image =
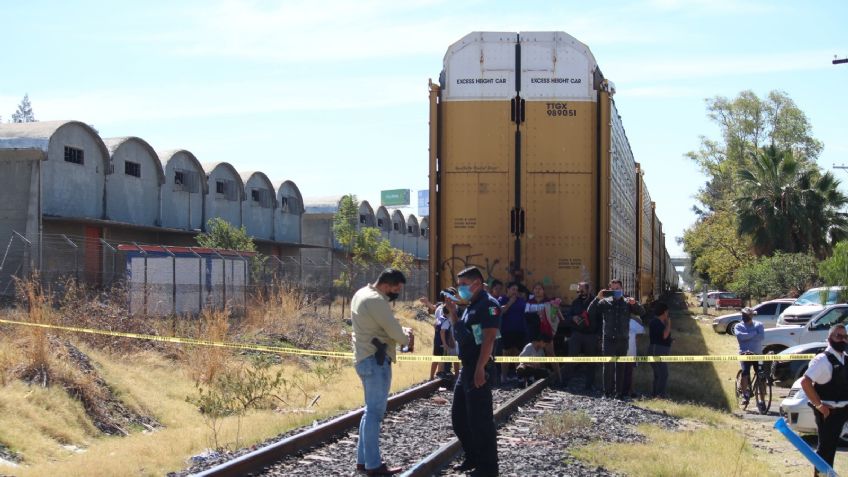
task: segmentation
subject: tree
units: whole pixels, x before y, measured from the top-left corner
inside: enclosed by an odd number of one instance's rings
[[[210,248],[217,248],[231,250],[253,252],[257,250],[252,238],[248,235],[244,226],[237,228],[222,218],[218,217],[210,219],[207,223],[207,232],[198,234],[196,240],[199,246]]]
[[[826,284],[830,286],[848,286],[848,241],[841,241],[835,245],[832,256],[825,260],[819,262],[819,273]]]
[[[34,122],[38,121],[35,118],[30,101],[26,93],[21,102],[18,106],[17,110],[12,116],[12,123],[25,123]]]
[[[823,147],[820,141],[812,137],[812,128],[806,116],[784,92],[772,91],[763,100],[750,90],[741,92],[735,99],[718,96],[706,100],[708,117],[718,125],[721,131],[721,140],[713,139],[702,136],[700,149],[686,154],[709,178],[697,198],[708,211],[729,207],[728,202],[734,199],[735,177],[740,169],[749,167],[752,155],[764,147],[772,146],[784,151],[791,151],[798,162],[801,170],[814,165],[814,160],[820,153]]]
[[[379,265],[383,267],[393,267],[403,271],[408,271],[413,261],[412,256],[391,246],[389,242],[382,238],[380,229],[373,227],[358,227],[359,208],[357,197],[351,193],[342,197],[339,204],[339,209],[333,219],[333,230],[334,238],[346,252],[346,266],[336,284],[350,291],[361,272],[371,265]]]
[[[817,166],[802,170],[790,151],[782,151],[773,145],[752,154],[751,167],[740,169],[737,174],[740,196],[734,201],[737,208],[738,228],[740,233],[750,235],[757,255],[771,255],[775,250],[790,253],[811,252],[822,258],[829,253],[834,239],[838,240],[846,236],[847,215],[840,210],[848,201],[838,189],[839,182],[829,172],[822,175]]]
[[[694,274],[720,288],[724,287],[732,281],[735,271],[754,261],[754,256],[750,253],[751,245],[750,240],[738,234],[734,215],[728,212],[720,211],[715,213],[703,216],[691,227],[684,232],[683,241],[684,250],[690,257],[692,268]]]
[[[812,255],[800,253],[796,254],[785,254],[777,251],[773,256],[760,258],[739,269],[735,274],[734,281],[729,285],[730,289],[746,297],[760,298],[785,296],[795,292],[800,293],[819,281],[817,270],[817,261]]]

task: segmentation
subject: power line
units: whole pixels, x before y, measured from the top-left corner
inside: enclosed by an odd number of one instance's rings
[[[840,59],[836,58],[833,61],[832,59],[832,64],[836,65],[837,64],[843,64],[848,63],[848,58],[844,58]]]

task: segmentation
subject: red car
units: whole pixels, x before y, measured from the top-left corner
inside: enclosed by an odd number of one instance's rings
[[[715,305],[716,309],[727,308],[742,308],[742,300],[738,298],[736,294],[731,292],[723,292],[716,298]]]

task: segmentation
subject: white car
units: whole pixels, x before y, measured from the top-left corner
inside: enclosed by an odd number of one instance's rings
[[[763,344],[763,351],[777,353],[787,348],[801,344],[822,341],[826,341],[829,330],[834,324],[848,324],[848,303],[828,306],[810,319],[804,326],[784,326],[765,330]]]
[[[816,434],[817,432],[813,410],[808,404],[809,400],[801,387],[801,377],[792,384],[792,386],[787,397],[780,404],[779,412],[789,427],[799,434]],[[844,442],[848,441],[848,422],[843,428],[840,438]]]
[[[821,287],[808,290],[795,300],[793,304],[782,312],[776,326],[791,326],[802,325],[809,321],[811,317],[820,311],[826,306],[836,304],[839,299],[839,294],[843,287]]]
[[[753,308],[757,313],[754,319],[761,322],[765,328],[771,328],[775,326],[778,318],[782,310],[791,305],[795,301],[792,299],[776,299],[759,304]],[[715,332],[722,333],[733,334],[733,327],[738,323],[742,321],[742,317],[740,311],[715,318],[712,324]]]

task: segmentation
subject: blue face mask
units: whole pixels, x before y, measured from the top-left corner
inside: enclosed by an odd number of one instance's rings
[[[623,291],[621,290],[613,290],[613,298],[617,299],[622,297],[623,295]]]
[[[468,301],[472,298],[473,294],[469,285],[460,285],[458,288],[458,293],[460,297],[464,300]]]

